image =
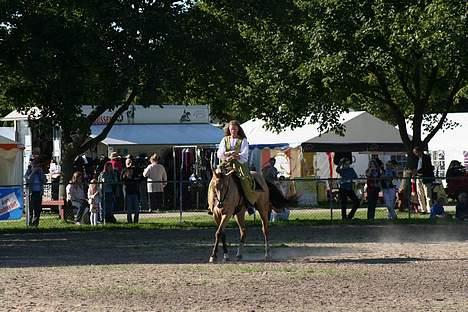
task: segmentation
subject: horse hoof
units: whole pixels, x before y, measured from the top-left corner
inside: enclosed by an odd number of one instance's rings
[[[214,263],[216,260],[216,258],[211,256],[209,259],[209,263]]]

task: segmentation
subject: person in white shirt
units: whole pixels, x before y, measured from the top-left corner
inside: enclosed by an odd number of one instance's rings
[[[232,167],[240,179],[242,188],[246,199],[247,209],[250,215],[254,213],[253,205],[254,205],[258,196],[255,191],[255,183],[248,167],[249,145],[245,134],[238,121],[233,119],[229,124],[225,131],[225,135],[221,141],[217,152],[217,156],[221,161],[221,165],[226,165]],[[209,210],[212,211],[212,203],[209,203]]]
[[[147,178],[147,184],[149,207],[149,211],[155,211],[161,209],[163,201],[163,195],[164,189],[167,184],[167,174],[165,169],[163,165],[159,164],[160,157],[155,153],[150,157],[150,164],[145,168],[143,172],[143,176]]]

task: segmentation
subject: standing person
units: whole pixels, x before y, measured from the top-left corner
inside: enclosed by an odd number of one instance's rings
[[[122,191],[124,199],[124,210],[127,210],[126,203],[126,186],[123,182],[123,177],[129,168],[133,166],[133,159],[131,155],[130,154],[125,157],[125,166],[122,170],[120,177],[120,181],[122,181]]]
[[[118,172],[119,175],[122,172],[123,168],[120,155],[119,156],[117,152],[112,152],[110,156],[110,163],[112,164],[112,168]]]
[[[90,208],[90,222],[92,226],[96,226],[97,225],[98,217],[97,218],[100,208],[100,201],[101,201],[100,197],[99,188],[97,184],[97,180],[96,179],[92,179],[89,186],[88,191],[88,201]]]
[[[217,153],[218,158],[220,159],[223,165],[231,166],[240,180],[241,185],[245,198],[246,198],[247,210],[249,214],[254,214],[254,205],[258,196],[255,191],[255,183],[248,167],[249,145],[247,138],[238,120],[231,120],[229,123],[225,131],[225,135],[221,141]],[[210,207],[209,208],[212,212],[212,200],[209,200]]]
[[[61,170],[60,165],[58,165],[55,159],[52,159],[49,166],[49,173],[51,177],[51,197],[54,201],[59,199],[59,191],[61,174]]]
[[[102,204],[101,216],[101,220],[105,220],[105,221],[110,223],[114,223],[117,221],[113,215],[114,190],[114,187],[118,182],[117,176],[113,169],[111,162],[107,162],[104,167],[104,171],[100,173],[98,180],[100,184],[101,188]]]
[[[139,201],[140,211],[143,210],[147,210],[148,205],[148,201],[147,182],[145,177],[143,177],[143,172],[146,167],[147,162],[148,162],[147,158],[144,154],[140,154],[140,155],[136,157],[134,163],[135,163],[135,167],[136,175],[139,179],[140,180],[139,187]]]
[[[384,171],[383,178],[381,183],[383,192],[383,196],[385,204],[388,210],[388,218],[394,221],[397,217],[395,210],[396,194],[396,187],[393,181],[395,180],[396,176],[396,172],[394,168],[394,164],[390,161],[386,163],[386,168]]]
[[[427,214],[431,206],[432,196],[432,184],[434,180],[434,168],[432,165],[430,155],[424,154],[421,147],[418,146],[413,149],[413,153],[418,159],[416,171],[416,185],[418,198],[421,210],[422,213]]]
[[[47,181],[46,177],[40,165],[39,158],[34,158],[31,162],[31,164],[27,171],[25,175],[25,179],[29,189],[29,206],[28,204],[29,217],[28,224],[29,226],[38,227],[39,223],[40,216],[42,209],[42,197],[44,189],[44,185]]]
[[[276,160],[275,158],[270,158],[270,159],[267,165],[262,169],[262,173],[264,178],[268,183],[275,184],[278,179],[278,171],[276,167],[275,168]]]
[[[113,199],[114,197],[113,204],[113,210],[116,211],[120,211],[125,209],[124,204],[124,197],[121,183],[119,183],[123,169],[123,165],[121,156],[116,152],[112,152],[110,156],[112,167],[115,172],[117,179],[117,183],[114,184],[113,189]]]
[[[139,219],[139,207],[138,203],[139,189],[139,185],[140,179],[136,176],[135,167],[127,167],[122,176],[122,182],[125,189],[125,203],[127,211],[127,219],[128,223],[138,223]],[[134,217],[132,221],[132,214],[134,214]]]
[[[143,172],[143,176],[147,178],[147,185],[149,204],[149,211],[155,211],[162,208],[163,199],[163,195],[164,189],[167,184],[167,176],[166,171],[163,165],[159,164],[160,157],[155,153],[150,157],[150,164],[145,168]]]
[[[359,206],[359,200],[356,195],[353,189],[353,179],[357,179],[357,175],[354,169],[350,167],[350,160],[346,158],[342,158],[336,170],[341,176],[339,191],[339,196],[341,204],[341,212],[343,220],[352,219]],[[348,196],[352,200],[353,204],[352,210],[347,216],[347,200]]]
[[[368,203],[367,218],[369,220],[374,220],[375,216],[375,211],[377,203],[380,190],[381,169],[377,162],[373,159],[370,159],[368,167],[366,171],[367,183],[367,199]]]
[[[77,171],[73,173],[72,179],[66,188],[67,201],[71,202],[72,207],[76,208],[77,212],[74,219],[75,223],[79,225],[82,221],[83,217],[87,207],[87,199],[85,195],[84,189],[83,176],[82,172]]]

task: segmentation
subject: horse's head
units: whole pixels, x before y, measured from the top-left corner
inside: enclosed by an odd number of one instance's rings
[[[224,202],[229,192],[231,184],[231,175],[234,174],[234,169],[226,173],[218,167],[217,169],[213,170],[213,186],[215,193],[215,197],[217,204],[217,208],[224,208]]]

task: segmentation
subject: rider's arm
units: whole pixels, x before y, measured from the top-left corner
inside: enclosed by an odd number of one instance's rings
[[[240,163],[244,163],[248,162],[249,150],[249,145],[247,139],[244,138],[242,142],[240,151],[239,155],[240,157],[239,161]]]
[[[217,153],[218,160],[219,159],[223,161],[228,157],[225,155],[226,149],[224,141],[224,139],[223,138],[219,144],[219,147]]]

